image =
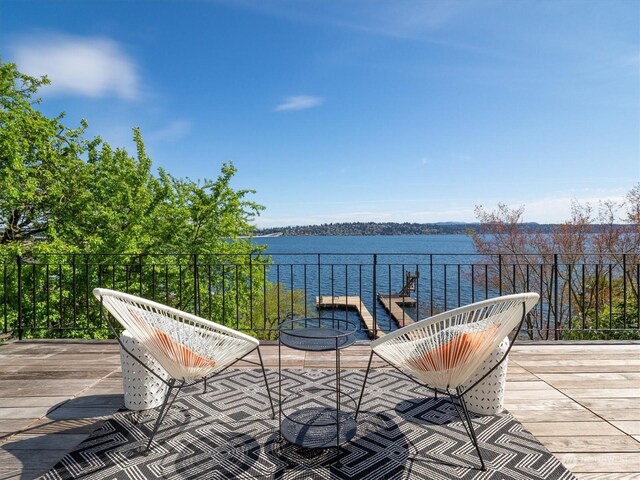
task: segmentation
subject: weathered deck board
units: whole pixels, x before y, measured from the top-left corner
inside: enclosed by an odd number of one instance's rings
[[[640,342],[599,344],[525,343],[515,345],[510,355],[505,403],[507,409],[573,472],[580,480],[640,479],[640,410],[637,405],[640,394]],[[33,341],[0,344],[0,438],[0,478],[34,478],[45,471],[98,426],[104,417],[111,414],[122,405],[122,387],[117,344],[112,342],[68,341]],[[282,366],[288,368],[335,368],[335,356],[282,348]],[[342,351],[341,364],[344,369],[365,369],[371,348],[365,343],[359,343]],[[278,349],[276,344],[265,344],[261,349],[265,365],[270,368],[278,367]],[[375,357],[373,366],[384,367],[383,362]],[[237,366],[255,367],[245,361]],[[255,353],[249,360],[257,360]]]
[[[403,327],[414,323],[415,321],[406,311],[402,306],[413,306],[416,304],[416,300],[409,296],[399,297],[401,296],[391,296],[383,294],[378,294],[378,299],[385,309],[395,321],[398,327]]]
[[[352,309],[356,310],[362,321],[370,338],[378,338],[384,335],[384,332],[376,328],[373,317],[359,296],[320,296],[316,298],[316,307],[319,309]]]

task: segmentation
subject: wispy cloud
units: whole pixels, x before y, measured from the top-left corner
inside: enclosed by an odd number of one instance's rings
[[[274,108],[274,111],[295,111],[315,107],[321,105],[324,101],[322,98],[318,97],[303,95],[298,96],[294,96],[288,97],[281,103]]]
[[[80,95],[94,98],[114,96],[127,100],[136,100],[140,94],[139,80],[135,64],[115,41],[102,37],[82,37],[58,34],[42,34],[19,40],[15,46],[15,59],[23,72],[36,76],[47,75],[52,84],[44,89],[43,93]]]
[[[384,0],[370,0],[366,2],[358,0],[329,0],[314,2],[300,2],[296,0],[284,0],[277,2],[265,2],[261,0],[210,0],[217,3],[221,3],[248,10],[260,14],[284,19],[295,22],[303,22],[315,25],[327,26],[343,30],[359,32],[370,35],[421,41],[464,50],[479,51],[478,46],[472,43],[457,43],[443,37],[433,35],[453,26],[457,26],[458,22],[492,6],[493,2],[487,0],[425,1],[417,2],[413,0],[395,0],[391,2]]]
[[[144,136],[147,140],[158,141],[176,141],[181,139],[188,135],[191,130],[192,125],[191,122],[184,120],[176,120],[171,122],[167,125],[157,130],[152,131]]]

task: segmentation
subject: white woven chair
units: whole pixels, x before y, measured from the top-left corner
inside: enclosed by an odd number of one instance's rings
[[[103,315],[119,340],[118,334],[108,315],[104,314],[104,308],[147,350],[169,375],[168,380],[147,367],[143,361],[127,350],[119,339],[121,347],[151,373],[168,386],[167,392],[145,450],[148,451],[160,424],[180,391],[183,387],[204,381],[206,390],[206,380],[217,375],[255,350],[257,350],[273,416],[275,412],[259,347],[259,341],[245,334],[185,312],[148,300],[128,294],[106,289],[96,288],[92,292],[100,302]],[[172,393],[174,398],[169,402]]]
[[[371,342],[371,354],[356,411],[357,418],[374,353],[413,380],[435,391],[436,399],[439,392],[449,396],[479,456],[482,470],[486,469],[467,407],[463,396],[479,383],[506,359],[527,314],[539,300],[538,293],[525,293],[504,296],[479,302],[445,312],[404,327]],[[475,382],[465,385],[482,363],[505,338],[509,338],[509,345],[503,357],[489,370]],[[456,402],[460,403],[462,414]]]

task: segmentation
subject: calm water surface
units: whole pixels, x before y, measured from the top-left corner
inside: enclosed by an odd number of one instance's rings
[[[474,294],[464,280],[466,273],[472,263],[479,263],[471,237],[464,235],[423,235],[419,236],[308,236],[263,238],[253,239],[256,244],[267,245],[266,253],[271,256],[274,265],[267,274],[270,281],[282,283],[289,288],[305,291],[308,307],[307,316],[327,316],[345,318],[360,324],[360,320],[355,312],[327,310],[315,311],[315,299],[317,295],[340,295],[359,296],[372,314],[375,310],[377,323],[382,330],[389,331],[398,327],[376,299],[377,293],[395,293],[402,290],[407,272],[419,275],[418,288],[412,295],[418,302],[417,308],[407,309],[407,313],[414,319],[424,318],[435,310],[439,311],[469,302]],[[374,253],[376,266],[374,270]],[[361,338],[366,336],[362,331]]]
[[[467,235],[415,235],[411,236],[301,236],[266,238],[259,238],[254,240],[255,243],[268,245],[268,254],[315,254],[319,253],[364,254],[473,254],[475,250],[471,237]]]

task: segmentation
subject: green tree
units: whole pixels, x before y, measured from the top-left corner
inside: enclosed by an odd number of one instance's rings
[[[54,226],[65,222],[74,202],[81,196],[79,191],[84,183],[68,180],[82,177],[84,165],[80,157],[85,148],[83,133],[87,123],[83,121],[75,130],[62,125],[62,114],[54,118],[47,118],[34,107],[40,102],[34,96],[38,88],[49,83],[46,77],[36,78],[19,73],[14,63],[0,63],[0,221],[4,227],[0,241],[2,246],[13,245],[32,246],[35,238],[44,237],[54,244],[59,238]]]
[[[9,299],[9,321],[16,323],[17,281],[15,254],[21,254],[22,315],[20,325],[34,334],[78,336],[101,327],[96,305],[90,294],[92,287],[105,286],[149,297],[201,314],[206,300],[209,318],[224,323],[241,320],[240,328],[251,328],[252,302],[259,302],[267,284],[264,274],[268,260],[245,236],[253,232],[252,220],[264,208],[248,199],[253,190],[235,190],[231,184],[237,169],[231,164],[223,164],[217,179],[198,182],[173,177],[162,169],[155,173],[139,129],[132,129],[136,150],[134,157],[122,148],[114,149],[100,138],[84,139],[86,121],[73,130],[62,123],[64,114],[49,119],[36,109],[40,99],[35,98],[38,88],[48,83],[47,77],[35,78],[20,73],[15,65],[0,63],[0,221],[3,225],[0,253],[4,254],[9,276],[4,296]],[[231,302],[213,294],[214,285],[221,285],[229,299],[233,299],[234,311],[228,309]]]
[[[249,236],[254,228],[251,222],[265,207],[246,199],[248,195],[256,193],[252,190],[234,190],[230,184],[237,171],[233,164],[223,164],[219,175],[216,180],[205,179],[201,183],[173,177],[164,171],[160,172],[162,184],[168,195],[155,213],[154,222],[159,235],[149,244],[151,251],[161,253],[177,251],[188,253],[197,253],[210,252],[234,254],[252,252],[257,247],[244,237]]]
[[[88,144],[87,155],[88,159],[84,167],[84,185],[72,219],[59,226],[59,233],[66,242],[84,252],[146,253],[153,242],[156,226],[153,221],[159,204],[166,201],[169,191],[166,185],[152,174],[152,161],[146,154],[142,137],[139,131],[136,127],[133,131],[133,139],[137,148],[137,157],[130,156],[126,150],[119,148],[114,150],[105,142],[95,139]]]
[[[254,334],[264,339],[269,339],[273,340],[278,338],[278,326],[283,320],[294,318],[301,318],[305,316],[306,308],[304,291],[299,289],[291,289],[281,283],[279,284],[266,284],[264,294],[259,297],[253,306],[253,318],[256,329]]]

